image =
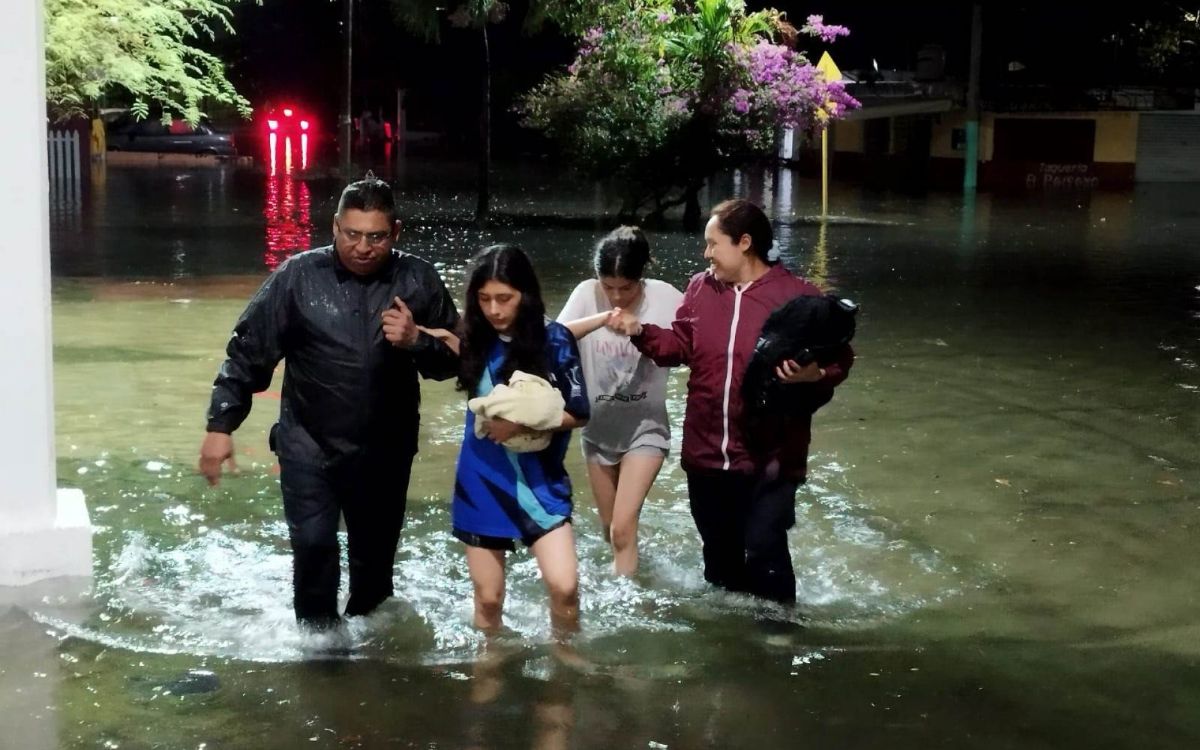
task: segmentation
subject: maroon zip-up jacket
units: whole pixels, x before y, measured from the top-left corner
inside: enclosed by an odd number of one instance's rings
[[[795,418],[771,455],[754,457],[747,451],[743,437],[741,383],[763,325],[773,311],[797,296],[823,294],[819,288],[786,270],[782,265],[773,265],[763,277],[741,288],[716,280],[708,270],[692,277],[670,329],[645,323],[640,334],[630,338],[637,349],[661,366],[689,365],[688,395],[683,431],[682,463],[685,470],[720,470],[746,474],[758,474],[776,458],[783,474],[799,481],[805,477],[812,418]],[[845,380],[855,357],[848,345],[834,363],[824,364],[825,374],[820,383],[831,388]]]

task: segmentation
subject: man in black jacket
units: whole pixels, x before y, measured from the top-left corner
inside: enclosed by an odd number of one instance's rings
[[[444,344],[417,327],[456,329],[459,313],[437,272],[428,262],[392,248],[400,230],[392,192],[387,183],[370,177],[344,188],[333,223],[334,245],[297,254],[282,264],[263,284],[237,322],[214,386],[199,468],[212,486],[218,483],[224,462],[233,460],[232,434],[250,412],[252,394],[267,389],[279,360],[286,359],[279,420],[271,430],[270,444],[279,459],[284,510],[293,552],[294,607],[299,623],[321,629],[341,622],[336,605],[340,571],[337,535],[339,513],[344,517],[348,538],[350,593],[346,616],[366,615],[393,594],[392,576],[419,426],[419,376],[441,380],[457,375],[458,357]]]

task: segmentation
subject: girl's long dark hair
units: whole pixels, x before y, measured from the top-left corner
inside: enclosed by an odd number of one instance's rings
[[[457,388],[473,396],[482,378],[488,354],[499,335],[484,315],[478,299],[478,292],[489,281],[495,280],[508,285],[522,293],[517,314],[511,330],[512,337],[506,358],[496,376],[496,384],[507,381],[516,369],[545,378],[548,377],[546,358],[545,308],[536,274],[528,257],[518,246],[511,244],[497,244],[486,248],[474,259],[468,275],[465,304],[464,327],[461,348],[461,366]]]

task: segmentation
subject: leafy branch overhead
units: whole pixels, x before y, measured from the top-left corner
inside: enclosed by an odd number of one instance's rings
[[[232,6],[239,0],[45,0],[46,97],[55,116],[61,117],[85,114],[98,99],[109,94],[123,92],[132,99],[134,116],[146,117],[153,109],[161,109],[164,121],[174,116],[194,124],[202,118],[203,101],[231,104],[244,116],[250,116],[250,103],[228,82],[223,61],[199,46],[223,34],[232,34]]]

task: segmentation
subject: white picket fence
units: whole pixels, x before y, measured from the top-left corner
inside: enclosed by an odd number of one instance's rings
[[[49,175],[52,182],[73,181],[81,181],[83,177],[81,169],[80,150],[80,136],[79,131],[49,130],[48,138]]]
[[[76,214],[81,206],[82,188],[85,177],[81,161],[80,132],[72,130],[49,130],[47,138],[49,183],[50,181],[50,206],[52,215],[61,213]]]

